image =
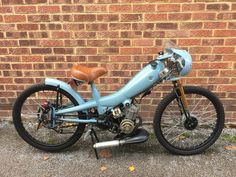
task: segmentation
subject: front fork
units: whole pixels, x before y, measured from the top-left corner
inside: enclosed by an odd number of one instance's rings
[[[187,100],[186,97],[183,86],[182,85],[180,81],[181,80],[176,80],[178,81],[174,81],[172,82],[174,86],[174,91],[177,97],[178,106],[179,106],[181,113],[182,116],[184,114],[187,120],[188,119],[190,118],[190,114],[188,109],[188,105],[189,105]]]

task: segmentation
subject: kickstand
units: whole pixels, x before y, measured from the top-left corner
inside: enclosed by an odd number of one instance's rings
[[[98,137],[94,129],[92,128],[91,127],[90,137],[91,135],[91,140],[94,146],[95,142],[95,138],[97,143],[98,141],[99,143],[99,141]],[[93,147],[94,151],[95,151],[96,159],[99,159],[97,149]]]

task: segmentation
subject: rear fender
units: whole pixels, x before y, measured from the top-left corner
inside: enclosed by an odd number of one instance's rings
[[[81,104],[85,103],[85,100],[81,97],[79,93],[74,90],[70,85],[62,81],[56,79],[50,78],[46,78],[45,81],[45,85],[53,86],[58,87],[68,93],[73,97],[75,98],[77,102],[81,105]]]

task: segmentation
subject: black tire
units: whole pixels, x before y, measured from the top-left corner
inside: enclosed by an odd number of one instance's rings
[[[85,124],[78,124],[78,125],[74,133],[69,139],[64,142],[60,144],[49,144],[43,143],[39,141],[33,137],[28,133],[23,125],[21,115],[21,110],[23,105],[27,98],[31,95],[35,93],[43,90],[47,90],[56,91],[57,87],[50,86],[43,84],[37,84],[39,85],[34,85],[23,91],[21,95],[17,98],[13,107],[13,114],[12,112],[13,118],[13,122],[16,129],[21,138],[22,138],[29,144],[41,150],[51,152],[55,152],[63,150],[71,146],[79,140],[83,133],[85,128]],[[60,89],[59,88],[59,92],[66,96],[74,105],[78,105],[78,102],[68,93]]]
[[[208,148],[213,144],[214,144],[220,135],[223,129],[224,125],[224,117],[225,119],[224,109],[222,104],[216,95],[208,90],[200,87],[192,86],[186,86],[188,87],[184,87],[185,94],[197,94],[207,98],[212,104],[212,107],[215,108],[216,121],[214,129],[212,130],[213,132],[209,135],[211,136],[199,145],[193,148],[188,149],[186,148],[182,148],[175,146],[168,141],[163,134],[161,123],[163,114],[168,105],[171,104],[172,101],[176,99],[176,94],[173,92],[166,96],[160,103],[156,111],[154,119],[154,131],[157,138],[161,145],[162,145],[169,151],[174,154],[183,155],[189,155],[198,154],[202,152]]]

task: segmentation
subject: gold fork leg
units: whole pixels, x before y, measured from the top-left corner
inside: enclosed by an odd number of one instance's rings
[[[178,81],[173,81],[174,87],[176,91],[176,94],[177,92],[179,98],[180,98],[182,103],[185,110],[188,110],[188,105],[189,105],[187,100],[186,97],[183,86],[182,85],[180,80],[176,80]]]

